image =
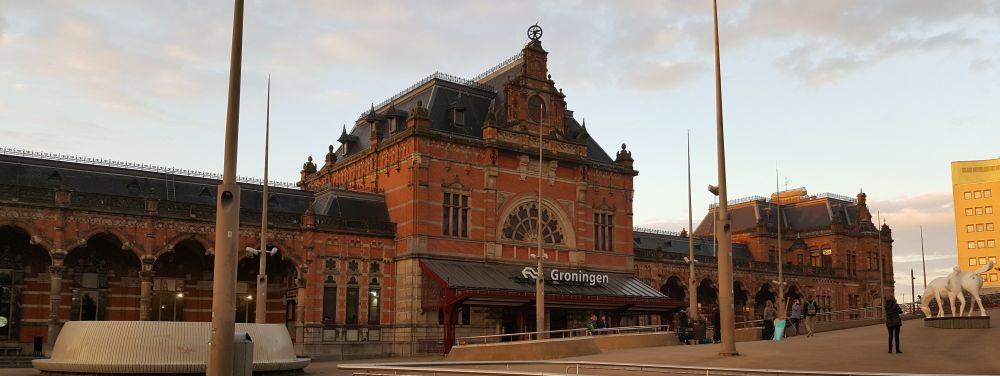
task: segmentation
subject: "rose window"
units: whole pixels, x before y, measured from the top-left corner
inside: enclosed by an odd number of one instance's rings
[[[528,203],[518,207],[509,214],[505,221],[503,228],[503,238],[507,240],[519,241],[533,243],[537,242],[538,229],[537,224],[539,219],[538,214],[538,203]],[[563,232],[559,222],[556,217],[548,208],[543,207],[541,214],[542,242],[548,244],[564,244],[564,239]]]

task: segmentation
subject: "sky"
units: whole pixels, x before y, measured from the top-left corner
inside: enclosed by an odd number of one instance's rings
[[[622,1],[371,1],[251,0],[246,3],[238,174],[249,177],[262,177],[266,81],[272,75],[270,178],[294,183],[307,156],[321,159],[345,124],[352,124],[361,112],[436,71],[469,78],[519,52],[527,41],[526,28],[536,22],[543,27],[550,73],[578,119],[586,119],[590,134],[611,154],[624,142],[636,161],[634,225],[677,231],[687,226],[686,135],[690,131],[694,216],[702,218],[713,198],[703,187],[717,182],[711,2],[707,0]],[[719,14],[729,198],[771,194],[777,185],[853,196],[863,189],[873,210],[893,228],[897,295],[910,300],[910,268],[917,272],[917,294],[921,294],[920,226],[923,230],[928,280],[947,274],[956,261],[949,162],[1000,157],[1000,1],[979,0],[719,0]],[[231,1],[0,0],[0,146],[221,173],[232,20]]]

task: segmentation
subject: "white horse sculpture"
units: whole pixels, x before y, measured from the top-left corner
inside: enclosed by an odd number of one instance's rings
[[[970,310],[967,315],[970,316],[975,309],[977,303],[980,309],[981,316],[987,316],[978,291],[982,288],[984,282],[981,274],[990,271],[994,265],[994,261],[989,261],[986,265],[974,271],[962,271],[956,266],[953,271],[948,277],[948,290],[958,298],[960,303],[960,310],[954,311],[954,302],[952,301],[952,312],[956,312],[961,316],[965,316],[964,308],[966,303],[964,295],[964,292],[969,292],[974,302],[970,302]]]
[[[956,294],[949,289],[949,276],[945,277],[940,277],[933,280],[926,287],[920,307],[926,317],[942,317],[944,313],[944,308],[942,300],[942,295],[946,296],[949,300],[952,314],[953,312],[954,315],[955,309],[954,299]],[[937,301],[938,308],[937,315],[932,315],[929,307],[932,299]]]

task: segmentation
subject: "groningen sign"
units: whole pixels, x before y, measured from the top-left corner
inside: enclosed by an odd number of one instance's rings
[[[610,278],[607,274],[597,273],[593,273],[581,270],[573,271],[562,271],[558,269],[550,269],[548,275],[548,280],[555,284],[563,283],[587,285],[594,286],[607,284]],[[532,267],[525,267],[522,271],[522,276],[527,279],[535,280],[539,277],[537,271]]]

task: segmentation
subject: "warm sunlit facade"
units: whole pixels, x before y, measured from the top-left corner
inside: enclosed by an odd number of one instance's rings
[[[996,227],[1000,220],[995,208],[1000,208],[1000,202],[995,195],[1000,193],[1000,158],[987,160],[951,162],[955,216],[958,265],[964,270],[975,270],[1000,257],[1000,250],[997,246],[997,241],[1000,240]],[[1000,288],[1000,272],[994,269],[984,274],[984,288]]]

